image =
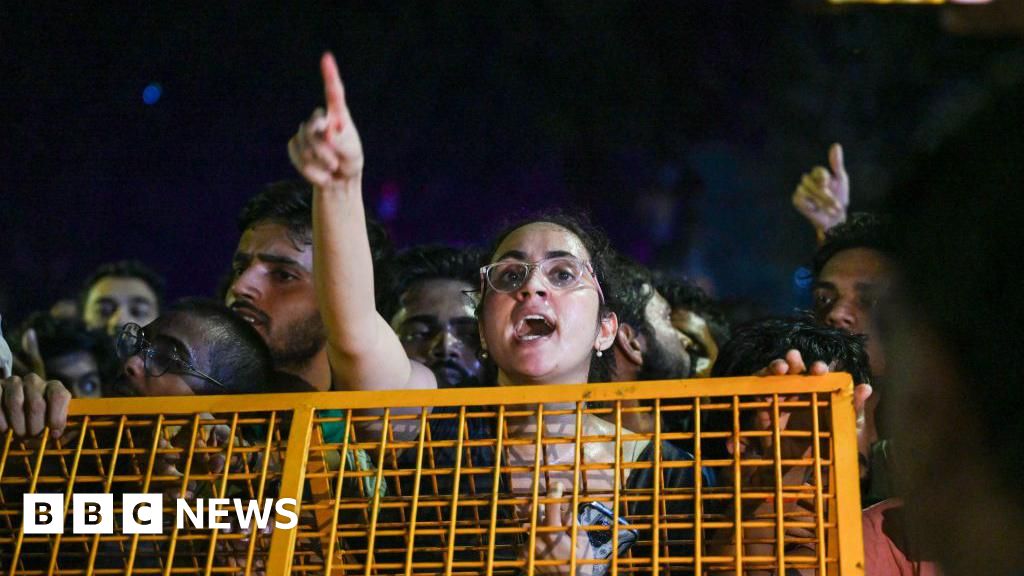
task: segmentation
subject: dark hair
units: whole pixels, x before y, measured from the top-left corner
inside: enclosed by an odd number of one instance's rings
[[[508,236],[518,229],[530,224],[539,223],[549,223],[564,228],[577,237],[589,253],[591,266],[596,280],[600,285],[607,300],[599,307],[599,318],[615,313],[607,301],[608,295],[615,294],[618,289],[615,278],[611,271],[610,259],[615,256],[605,233],[592,224],[586,215],[571,216],[558,212],[545,212],[518,221],[506,226],[497,236],[487,252],[488,261],[494,257],[497,249]],[[592,358],[589,378],[589,382],[606,382],[611,380],[611,376],[614,372],[614,354],[604,354],[598,358],[595,353]],[[477,307],[477,315],[481,316],[484,309],[482,305]]]
[[[853,334],[847,331],[817,324],[811,316],[796,317],[763,319],[742,325],[734,330],[733,337],[720,348],[719,355],[712,369],[712,377],[745,376],[754,374],[776,359],[783,358],[790,349],[798,350],[807,366],[819,360],[832,366],[835,371],[850,372],[855,383],[870,383],[870,374],[865,336]]]
[[[119,278],[136,278],[146,283],[155,294],[158,309],[162,309],[165,283],[163,277],[147,266],[136,260],[121,260],[100,265],[88,278],[85,282],[79,298],[80,309],[84,310],[86,301],[93,286],[101,280],[108,277]]]
[[[847,221],[834,227],[827,232],[824,242],[814,255],[812,266],[813,277],[817,278],[828,261],[839,252],[855,248],[866,248],[875,250],[890,257],[893,253],[893,248],[889,232],[891,222],[888,216],[862,212],[851,214]]]
[[[720,346],[730,339],[730,324],[726,315],[720,306],[698,286],[684,279],[677,278],[662,274],[655,274],[654,279],[654,285],[656,289],[668,302],[672,309],[685,309],[699,316],[707,323],[709,331],[716,344]]]
[[[441,245],[422,245],[409,248],[399,253],[386,264],[384,283],[379,291],[378,310],[388,323],[401,308],[401,298],[410,287],[421,281],[433,279],[449,279],[464,282],[475,288],[479,281],[479,271],[483,257],[482,250],[475,248],[460,249]]]
[[[1024,301],[1019,290],[1024,284],[1021,256],[1024,252],[1024,235],[1021,231],[1024,211],[1014,197],[1024,190],[1024,106],[1024,86],[1019,85],[996,96],[958,132],[914,163],[914,172],[900,179],[889,207],[900,224],[891,230],[897,251],[896,261],[904,279],[905,300],[924,316],[925,323],[948,346],[962,386],[956,402],[977,419],[987,456],[1002,485],[1016,495],[1017,503],[1024,503],[1024,417],[1024,336],[1020,328],[1024,320]]]
[[[651,273],[641,265],[621,255],[616,254],[610,260],[612,272],[616,277],[616,290],[608,295],[609,305],[616,312],[620,324],[628,324],[648,336],[653,335],[645,315],[646,307],[655,294]]]
[[[273,365],[269,349],[263,339],[253,327],[224,305],[209,299],[189,298],[175,302],[162,317],[179,315],[200,325],[207,347],[207,355],[210,360],[209,374],[225,385],[230,393],[249,393],[265,391],[273,375]],[[204,387],[196,392],[207,394],[222,392],[214,384],[204,381]]]
[[[238,221],[239,231],[243,232],[261,222],[271,222],[283,225],[287,228],[291,241],[297,246],[312,244],[312,219],[313,189],[309,183],[301,180],[286,180],[271,183],[265,186],[263,190],[249,200],[240,213]],[[393,249],[386,230],[377,222],[367,216],[366,221],[369,242],[374,263],[380,262],[391,256]]]
[[[45,362],[57,357],[79,352],[84,352],[92,355],[96,362],[102,383],[107,384],[116,373],[119,367],[109,337],[100,330],[89,331],[80,319],[55,318],[47,312],[36,312],[29,316],[20,327],[19,334],[23,335],[28,329],[34,329],[40,355]],[[21,349],[21,339],[19,336],[14,342],[24,359],[25,351]]]

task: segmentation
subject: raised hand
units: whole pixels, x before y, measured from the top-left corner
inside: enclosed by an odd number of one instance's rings
[[[324,189],[360,181],[363,169],[364,159],[360,138],[347,106],[343,87],[334,57],[329,51],[321,57],[321,73],[323,77],[327,110],[318,107],[306,122],[301,124],[297,132],[288,143],[289,156],[296,169],[313,185]]]
[[[849,179],[844,165],[843,150],[840,144],[834,143],[829,150],[829,162],[830,170],[816,165],[809,173],[805,173],[794,192],[792,198],[793,205],[817,230],[820,237],[832,227],[846,220],[849,201]]]

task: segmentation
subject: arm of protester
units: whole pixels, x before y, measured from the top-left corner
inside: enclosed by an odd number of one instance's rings
[[[364,160],[360,139],[346,103],[343,86],[333,56],[328,52],[321,58],[321,71],[324,81],[327,110],[317,109],[289,142],[288,149],[292,164],[315,188],[313,211],[314,268],[318,298],[327,333],[329,354],[335,386],[348,390],[381,390],[401,388],[435,388],[436,380],[427,368],[409,360],[397,336],[385,320],[376,312],[373,276],[373,265],[367,232],[361,186]]]
[[[61,436],[67,424],[67,415],[71,394],[59,381],[53,380],[47,381],[35,374],[29,374],[25,377],[13,376],[0,380],[0,433],[6,433],[10,428],[17,437],[33,437],[41,434],[45,426],[49,426],[53,439]]]
[[[837,143],[832,145],[829,151],[829,165],[831,170],[816,165],[810,172],[803,175],[792,196],[792,202],[797,211],[805,217],[815,228],[819,244],[824,241],[825,233],[834,226],[845,221],[849,202],[849,178],[845,169],[842,146]]]

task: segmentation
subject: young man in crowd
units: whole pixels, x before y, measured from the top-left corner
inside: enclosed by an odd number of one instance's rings
[[[388,265],[388,278],[378,303],[378,309],[398,335],[409,358],[421,362],[433,371],[441,388],[493,385],[493,382],[481,382],[480,341],[478,322],[475,314],[481,256],[476,250],[460,250],[444,246],[417,246],[398,254]]]
[[[615,262],[612,273],[616,276],[618,289],[609,296],[609,305],[618,315],[619,325],[615,341],[611,349],[614,359],[610,381],[638,381],[667,380],[687,378],[691,371],[689,351],[694,343],[683,333],[674,328],[671,321],[672,310],[664,297],[655,289],[651,273],[641,266],[620,256]],[[624,427],[638,433],[654,432],[654,424],[648,413],[623,413],[622,422]],[[636,402],[626,402],[625,407],[637,406]],[[614,422],[615,414],[606,417]]]
[[[138,261],[125,260],[105,264],[99,267],[86,281],[80,299],[81,314],[87,328],[91,330],[102,330],[112,337],[117,335],[125,324],[132,323],[146,325],[159,316],[164,282],[158,274]]]
[[[323,324],[320,315],[313,279],[312,208],[312,189],[306,182],[283,181],[269,185],[244,207],[239,219],[239,227],[242,234],[233,258],[231,283],[226,295],[226,304],[257,330],[270,349],[276,370],[301,378],[314,389],[323,391],[331,389],[331,379]],[[375,259],[383,259],[391,250],[382,227],[370,225],[372,247]]]
[[[691,372],[692,376],[700,378],[709,377],[720,347],[729,339],[729,324],[724,313],[712,299],[699,287],[684,280],[658,275],[655,280],[655,286],[658,292],[663,295],[671,307],[671,320],[674,327],[688,337],[692,344],[689,349]]]

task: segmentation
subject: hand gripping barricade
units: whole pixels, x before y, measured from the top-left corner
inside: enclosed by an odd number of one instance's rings
[[[67,432],[59,440],[0,437],[0,571],[7,574],[508,574],[863,574],[858,465],[851,379],[843,373],[816,377],[735,378],[655,382],[371,393],[312,393],[72,401]],[[27,502],[46,495],[51,505],[33,509]],[[140,514],[139,493],[153,506]],[[36,520],[49,520],[48,533],[40,533]]]

